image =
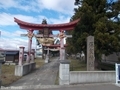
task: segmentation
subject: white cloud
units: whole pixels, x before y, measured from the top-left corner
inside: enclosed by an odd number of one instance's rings
[[[52,10],[57,11],[55,12],[60,12],[66,14],[72,14],[73,12],[73,8],[75,7],[74,4],[75,0],[4,0],[0,0],[0,8],[8,9],[9,8],[13,8],[20,9],[26,11],[32,11],[39,12],[45,9]],[[7,3],[5,2],[7,1]]]
[[[3,26],[12,25],[16,25],[16,23],[14,21],[14,17],[15,17],[24,21],[31,22],[31,23],[34,22],[38,22],[39,19],[36,17],[36,18],[32,16],[30,16],[19,14],[17,14],[13,15],[15,14],[5,13],[0,13],[0,27],[2,25]]]
[[[62,15],[58,16],[58,18],[48,18],[45,16],[40,15],[35,17],[31,16],[24,15],[20,14],[15,14],[15,15],[8,13],[0,13],[0,19],[1,17],[0,26],[14,25],[16,25],[16,23],[14,21],[14,17],[15,17],[21,20],[32,23],[41,23],[44,18],[47,20],[48,24],[52,24],[50,23],[54,24],[57,23],[55,24],[59,23],[62,23],[69,22],[70,17],[66,17]]]
[[[27,32],[26,30],[26,32],[23,30],[17,30],[13,33],[3,30],[0,30],[1,31],[0,44],[0,48],[7,49],[15,49],[13,50],[18,49],[19,49],[20,46],[24,46],[27,51],[28,48],[28,38],[26,37],[21,37],[20,34],[26,34]],[[35,42],[36,44],[35,39],[34,37],[33,39],[33,46],[32,46],[35,50],[35,44],[36,46]]]
[[[18,50],[20,46],[26,47],[25,48],[26,51],[28,48],[28,43],[27,36],[26,38],[22,39],[24,38],[0,38],[0,48],[5,49],[11,49],[16,50],[17,49]],[[33,39],[32,45],[32,49],[33,47],[35,50],[36,45],[35,42],[36,44],[35,39]]]
[[[17,6],[18,4],[14,1],[16,0],[0,0],[0,8],[4,8],[4,9]]]
[[[15,24],[13,18],[14,17],[10,14],[6,13],[0,13],[0,26],[3,25],[1,26],[6,25],[14,25]]]
[[[70,21],[70,17],[59,16],[58,19],[52,18],[48,19],[50,23],[57,24],[64,23],[68,23]]]
[[[37,11],[38,13],[38,9],[37,4],[34,0],[29,1],[31,0],[27,1],[29,0],[25,1],[27,0],[0,0],[0,8],[6,9],[13,8],[22,10],[27,11]],[[6,4],[6,2],[7,2],[7,3]]]
[[[38,7],[41,7],[41,4],[43,8],[46,9],[53,10],[59,12],[66,13],[64,14],[69,14],[73,13],[74,4],[75,0],[37,0],[40,6]]]
[[[20,29],[18,30],[14,30],[13,32],[2,29],[0,29],[1,35],[1,36],[6,37],[13,37],[11,38],[15,37],[19,37],[21,35],[19,34],[27,33],[27,31],[25,30]]]

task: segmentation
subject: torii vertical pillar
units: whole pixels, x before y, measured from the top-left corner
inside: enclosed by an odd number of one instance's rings
[[[28,53],[26,63],[30,63],[31,58],[29,57],[31,57],[31,53],[32,41],[32,37],[34,36],[33,31],[34,30],[28,30],[28,35],[27,33],[29,41],[28,44]]]
[[[31,53],[32,51],[31,56],[31,62],[34,62],[35,56],[35,49],[32,49]]]
[[[60,41],[60,60],[65,60],[65,53],[64,40],[64,36],[65,38],[64,32],[65,31],[61,30],[59,35]]]

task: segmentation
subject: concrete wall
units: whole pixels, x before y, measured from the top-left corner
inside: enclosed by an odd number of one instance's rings
[[[81,83],[115,83],[115,82],[116,78],[115,80],[116,75],[115,77],[115,71],[70,71],[70,84]]]
[[[30,64],[26,64],[19,66],[21,65],[16,65],[15,68],[15,76],[22,76],[27,74],[33,70],[35,69],[36,63],[28,63]]]

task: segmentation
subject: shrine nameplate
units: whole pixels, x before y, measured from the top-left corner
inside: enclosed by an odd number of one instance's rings
[[[49,36],[49,29],[48,28],[44,28],[43,31],[43,36],[44,38],[48,38]]]

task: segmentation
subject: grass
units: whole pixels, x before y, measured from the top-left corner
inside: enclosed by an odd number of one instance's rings
[[[14,74],[15,66],[13,65],[2,65],[2,71],[1,78],[3,87],[4,86],[6,86],[12,83],[21,78],[22,77],[16,76]]]
[[[2,86],[7,86],[21,78],[20,76],[15,76],[14,73],[15,69],[15,65],[2,65],[2,73],[1,74]],[[40,58],[36,58],[35,60],[36,64],[36,68],[40,68],[43,64],[44,66],[44,60]]]
[[[58,71],[56,76],[55,85],[59,85],[59,71]]]
[[[83,62],[77,59],[73,59],[69,58],[68,60],[70,60],[70,71],[86,71],[87,69],[86,70],[86,66],[85,62]]]
[[[70,71],[87,71],[87,66],[84,61],[80,61],[79,59],[74,59],[70,58],[67,60],[70,60]],[[102,71],[100,69],[96,68],[95,67],[95,71]]]
[[[36,68],[39,68],[44,65],[44,61],[45,63],[44,59],[38,58],[35,59],[36,64]]]

